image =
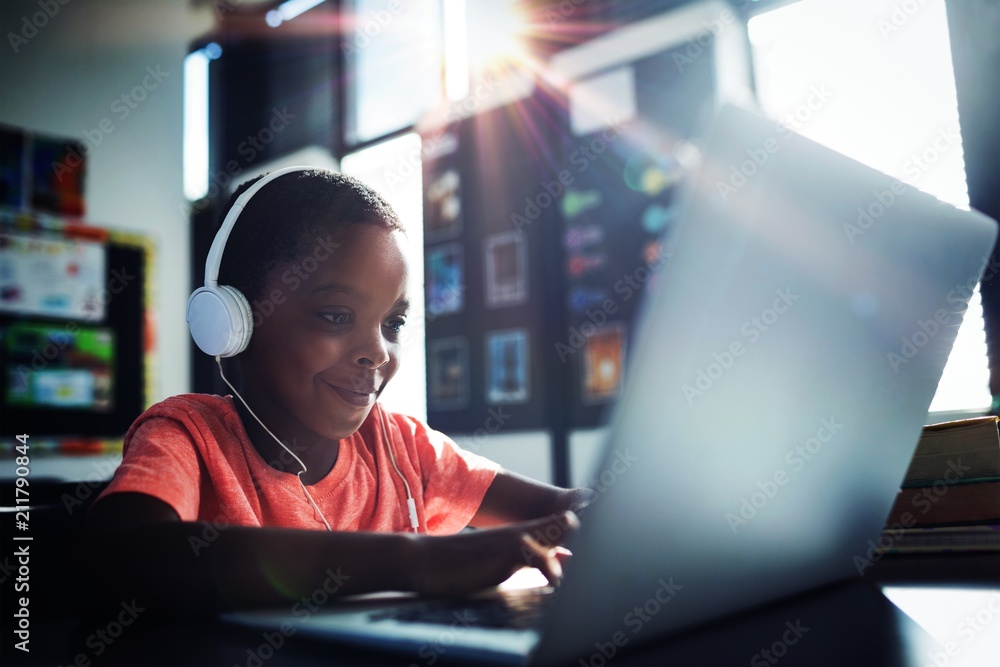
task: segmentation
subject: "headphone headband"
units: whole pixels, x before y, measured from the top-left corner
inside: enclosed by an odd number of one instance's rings
[[[294,166],[275,171],[261,178],[238,197],[228,212],[211,246],[206,262],[205,285],[195,290],[189,298],[186,317],[192,337],[198,347],[207,354],[218,357],[231,357],[243,351],[249,343],[253,329],[253,315],[251,306],[246,297],[235,287],[217,284],[223,253],[232,229],[251,197],[271,181],[288,173],[313,169],[307,166]]]
[[[288,173],[311,170],[316,168],[309,166],[292,166],[271,172],[259,180],[238,197],[228,212],[212,243],[206,260],[205,277],[205,287],[217,287],[223,253],[229,237],[236,221],[252,197],[268,183]]]

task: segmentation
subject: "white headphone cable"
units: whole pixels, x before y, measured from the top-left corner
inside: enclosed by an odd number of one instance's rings
[[[307,468],[301,459],[268,429],[266,425],[261,421],[236,389],[225,376],[221,364],[220,357],[217,355],[214,357],[219,368],[220,374],[223,380],[240,400],[253,417],[268,434],[299,463],[302,469],[296,476],[299,483],[307,498],[317,514],[321,519],[328,531],[332,531],[332,528],[302,481],[301,475],[307,472]]]
[[[384,441],[390,457],[391,462],[397,474],[402,481],[407,495],[407,506],[411,527],[414,533],[419,533],[419,521],[415,503],[408,483],[405,477],[401,472],[396,462],[391,444],[389,442],[389,435],[385,417],[385,412],[380,403],[376,403],[381,421]]]

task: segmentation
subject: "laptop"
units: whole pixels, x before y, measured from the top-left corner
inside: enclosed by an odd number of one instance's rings
[[[624,390],[615,410],[596,477],[601,483],[596,501],[586,509],[561,586],[550,596],[541,617],[527,627],[478,628],[459,612],[436,606],[436,617],[412,613],[429,603],[390,596],[368,596],[303,617],[285,611],[232,614],[227,619],[258,628],[294,627],[297,633],[403,651],[418,665],[449,659],[546,664],[568,661],[598,664],[629,646],[863,573],[878,557],[874,547],[911,457],[963,314],[996,240],[996,222],[978,213],[960,210],[738,107],[721,108],[702,147],[702,162],[685,187],[679,220],[669,239],[673,253],[645,298]]]

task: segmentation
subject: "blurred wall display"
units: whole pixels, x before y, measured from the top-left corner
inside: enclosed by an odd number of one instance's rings
[[[0,427],[0,452],[6,451],[18,432],[51,439],[59,445],[87,439],[121,445],[121,437],[152,395],[155,338],[149,313],[151,287],[146,279],[154,254],[150,239],[26,212],[0,212],[0,408],[5,416]]]
[[[43,211],[66,216],[81,217],[85,214],[84,185],[86,163],[83,144],[74,140],[60,139],[34,135],[31,142],[30,207],[36,211]]]
[[[0,236],[0,312],[12,312],[87,320],[102,320],[105,314],[107,300],[105,292],[106,252],[103,244],[82,240],[69,240],[58,238],[43,238],[33,235],[10,233]]]
[[[428,346],[428,381],[429,405],[436,410],[453,410],[466,408],[470,399],[468,343],[466,337],[456,336],[457,337],[434,339]]]
[[[87,165],[86,148],[83,143],[75,139],[42,134],[0,124],[0,208],[23,210],[78,218],[85,214],[85,181]]]
[[[148,236],[90,225],[84,222],[86,159],[80,142],[0,125],[0,337],[0,450],[10,454],[17,434],[30,433],[40,451],[102,451],[121,448],[121,437],[153,394],[155,339],[150,311],[152,289],[147,277],[156,252]]]
[[[25,163],[25,147],[26,137],[23,131],[0,124],[0,207],[6,208],[19,209],[23,208],[25,201],[26,176]]]
[[[428,423],[447,432],[474,434],[544,429],[551,439],[556,483],[567,482],[569,431],[605,426],[626,381],[644,293],[656,286],[661,269],[673,254],[672,235],[678,216],[679,190],[697,159],[696,138],[723,102],[745,102],[749,94],[745,31],[727,2],[704,0],[610,30],[598,40],[560,51],[545,66],[554,77],[511,99],[477,99],[471,111],[438,109],[422,124],[427,307],[426,319]]]
[[[488,237],[484,242],[485,292],[487,306],[493,308],[524,303],[528,298],[528,265],[525,239],[517,232],[508,232]]]
[[[528,373],[529,357],[527,332],[521,328],[516,330],[489,332],[486,338],[486,347],[488,358],[487,399],[489,403],[499,404],[526,402],[530,396],[530,388],[528,382]]]

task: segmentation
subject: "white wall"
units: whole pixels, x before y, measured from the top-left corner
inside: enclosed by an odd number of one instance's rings
[[[483,429],[474,434],[450,434],[461,447],[496,462],[506,469],[548,483],[553,483],[553,475],[551,449],[551,440],[547,431],[528,431],[513,433],[500,432],[489,434]]]
[[[0,10],[0,122],[44,133],[78,138],[93,145],[86,174],[87,220],[96,225],[143,232],[152,236],[158,250],[154,280],[158,349],[158,389],[152,401],[189,390],[189,350],[183,312],[189,291],[189,233],[182,188],[182,65],[189,39],[210,29],[212,18],[209,10],[193,13],[188,0],[75,0],[62,5],[56,0],[42,0],[54,15],[46,17],[38,0],[2,0]],[[137,92],[134,110],[123,105],[119,98],[145,82],[150,89]],[[12,45],[9,33],[27,36],[27,43]],[[113,130],[106,135],[97,129],[105,117]],[[25,29],[25,16],[43,27]],[[158,84],[150,75],[146,67],[161,74]]]

